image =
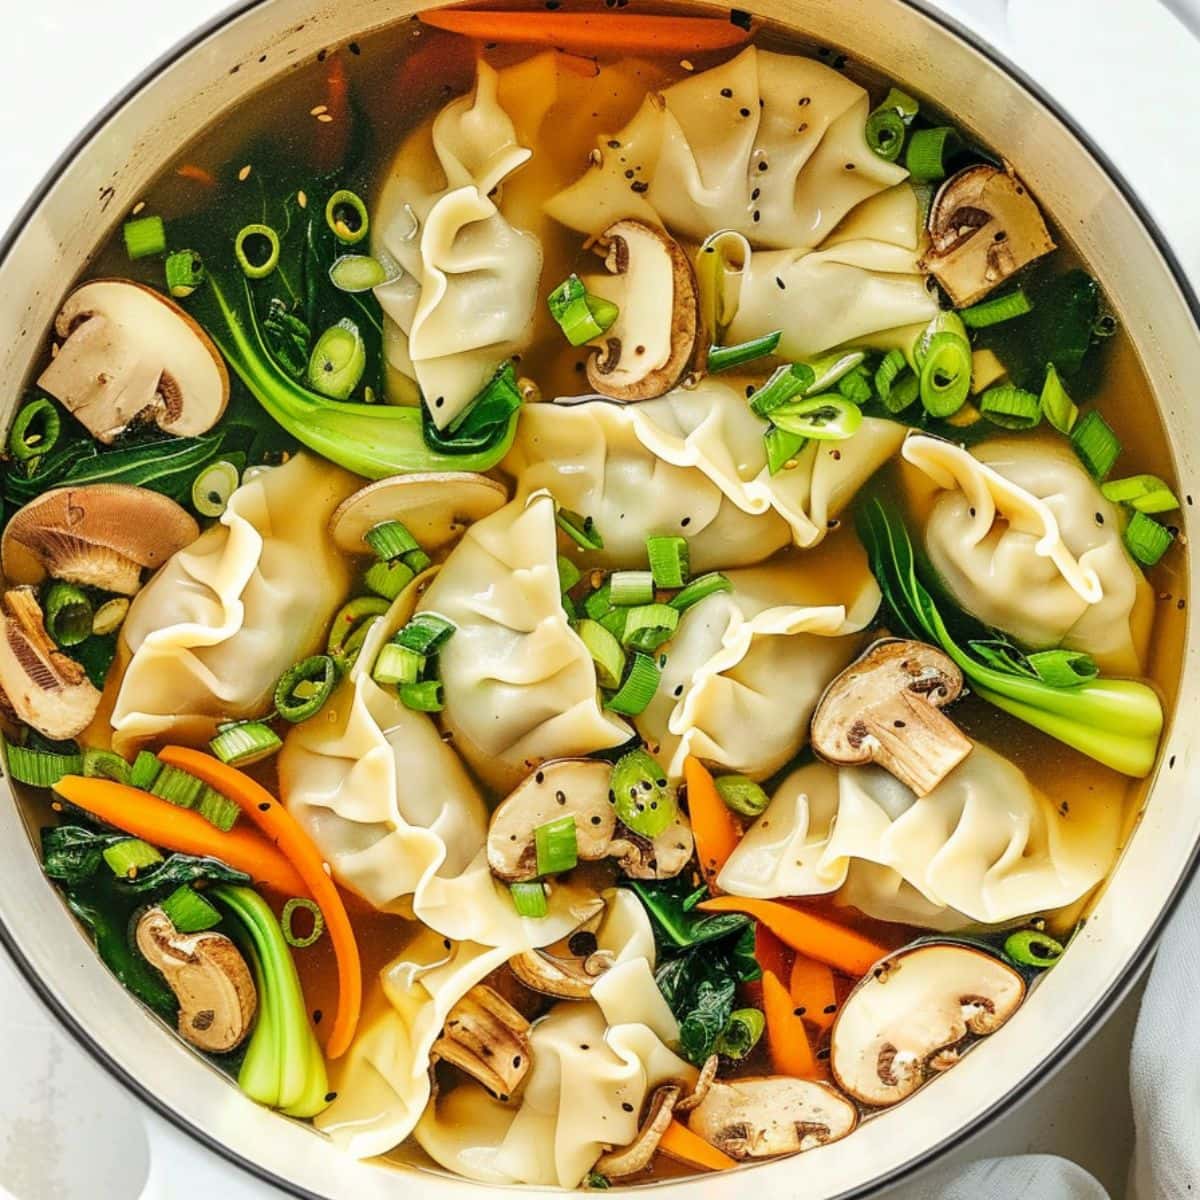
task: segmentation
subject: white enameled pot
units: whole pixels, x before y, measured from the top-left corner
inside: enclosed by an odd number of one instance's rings
[[[1182,495],[1200,495],[1200,400],[1190,382],[1200,378],[1199,306],[1157,231],[1116,171],[1015,69],[915,0],[760,0],[743,4],[755,14],[785,23],[936,98],[953,97],[955,119],[981,140],[1004,149],[1100,277],[1136,347],[1166,421]],[[1106,891],[1060,969],[1050,974],[1009,1026],[940,1080],[895,1110],[867,1121],[849,1140],[797,1158],[696,1181],[658,1185],[655,1196],[733,1200],[752,1188],[761,1199],[856,1197],[908,1172],[993,1117],[1068,1054],[1100,1019],[1133,977],[1193,865],[1200,834],[1200,756],[1193,714],[1200,703],[1200,666],[1189,619],[1180,693],[1146,811]],[[0,247],[0,371],[7,405],[14,403],[61,298],[102,238],[121,219],[176,148],[259,87],[319,51],[408,16],[421,5],[410,0],[360,0],[352,5],[315,0],[254,0],[238,7],[167,56],[99,118],[53,171]],[[28,979],[75,1037],[115,1074],[173,1122],[220,1153],[297,1196],[383,1200],[412,1190],[432,1200],[464,1200],[482,1193],[477,1185],[430,1173],[419,1177],[345,1159],[311,1129],[259,1108],[133,1003],[104,968],[42,875],[21,814],[4,784],[0,789],[0,937]],[[1195,565],[1189,554],[1187,590],[1195,592]],[[1183,512],[1186,532],[1191,533],[1191,504]]]

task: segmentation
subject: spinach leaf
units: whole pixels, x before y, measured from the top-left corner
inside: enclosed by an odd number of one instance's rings
[[[298,316],[277,296],[270,300],[262,323],[263,339],[267,349],[292,378],[298,380],[305,374],[311,345],[311,332],[308,325]]]
[[[116,654],[117,634],[90,635],[82,642],[63,651],[83,667],[92,685],[99,690],[103,690],[108,673]]]
[[[706,913],[687,906],[688,899],[695,894],[687,879],[677,878],[660,882],[631,881],[629,885],[635,892],[652,917],[657,940],[668,947],[689,948],[720,939],[732,933],[752,929],[751,919],[743,914],[731,913]]]
[[[109,846],[126,838],[125,834],[102,834],[74,825],[43,828],[41,833],[43,868],[48,877],[67,884],[73,884],[91,878],[101,865],[103,851]]]
[[[244,886],[251,883],[250,876],[214,858],[175,853],[168,856],[163,863],[149,870],[140,871],[134,880],[119,880],[118,887],[123,893],[139,896],[160,891],[165,892],[183,884],[203,880]]]

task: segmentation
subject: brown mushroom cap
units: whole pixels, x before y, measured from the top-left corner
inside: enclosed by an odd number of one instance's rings
[[[52,740],[74,738],[90,724],[99,706],[101,694],[90,682],[82,666],[61,651],[46,632],[41,609],[32,588],[18,588],[6,592],[3,599],[4,614],[0,616],[0,687],[9,707],[20,720]]]
[[[633,832],[622,823],[618,823],[610,849],[610,854],[617,859],[619,867],[629,878],[650,880],[675,878],[691,860],[695,843],[692,832],[682,810],[678,810],[674,822],[654,839],[648,839]]]
[[[1000,1028],[1020,1006],[1026,990],[1021,974],[993,955],[960,943],[925,943],[885,957],[857,986],[840,1009],[831,1034],[831,1068],[837,1084],[850,1095],[871,1106],[889,1106],[908,1096],[935,1073],[955,1065],[960,1044],[969,1035],[984,1036]]]
[[[810,737],[814,753],[832,764],[844,766],[875,762],[889,771],[920,796],[926,795],[971,752],[972,744],[939,709],[957,699],[963,687],[963,673],[944,652],[920,642],[900,639],[881,639],[830,682],[813,715]]]
[[[606,906],[602,900],[595,910],[574,930],[553,944],[519,953],[508,960],[508,967],[524,986],[536,992],[557,998],[584,999],[590,996],[593,984],[613,965],[615,955],[609,950],[599,949],[597,935],[606,915]]]
[[[442,1034],[433,1045],[431,1056],[450,1063],[471,1076],[501,1101],[509,1100],[523,1081],[531,1066],[530,1023],[492,987],[478,983],[448,1013]]]
[[[664,231],[639,220],[623,219],[608,227],[596,240],[609,275],[587,278],[588,289],[618,305],[620,312],[613,325],[597,340],[598,350],[588,361],[587,374],[590,385],[602,394],[624,401],[640,401],[664,395],[681,379],[694,354],[699,333],[698,289],[690,261],[678,244]]]
[[[136,924],[136,946],[151,965],[160,971],[179,1002],[178,1031],[185,1040],[205,1051],[219,1053],[235,1049],[249,1033],[257,1005],[257,995],[247,964],[234,943],[225,935],[211,931],[189,934],[179,933],[165,912],[158,907],[147,910]]]
[[[204,330],[177,304],[149,287],[124,279],[97,279],[82,285],[67,298],[55,320],[55,332],[65,341],[37,381],[40,387],[63,404],[100,442],[110,442],[134,421],[151,420],[165,431],[180,436],[196,436],[212,428],[226,408],[230,383],[223,359]]]
[[[608,1179],[619,1179],[640,1173],[650,1166],[663,1136],[671,1122],[681,1089],[675,1084],[665,1084],[654,1090],[644,1119],[634,1140],[626,1146],[614,1149],[602,1155],[594,1165],[594,1170]]]
[[[962,170],[943,182],[931,206],[928,225],[932,245],[920,265],[934,276],[957,308],[972,304],[1033,260],[1052,251],[1056,247],[1037,206],[1022,182],[1011,172],[985,163]]]
[[[373,482],[351,495],[336,508],[329,521],[329,530],[338,548],[349,554],[365,554],[371,549],[363,539],[371,529],[387,521],[400,521],[426,551],[436,549],[456,541],[468,526],[498,510],[506,502],[507,493],[503,485],[483,475],[469,472],[441,472],[395,476]]]
[[[0,541],[0,564],[9,583],[36,585],[48,576],[131,596],[140,588],[142,569],[156,569],[174,553],[194,541],[200,532],[196,522],[177,502],[151,490],[131,485],[107,483],[52,489],[26,504],[12,516]]]
[[[714,1082],[692,1113],[688,1122],[690,1130],[735,1159],[762,1159],[811,1149],[844,1138],[857,1124],[857,1111],[854,1105],[834,1089],[822,1083],[785,1076],[765,1076]]]

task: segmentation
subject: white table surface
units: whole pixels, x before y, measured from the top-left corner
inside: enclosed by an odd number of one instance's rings
[[[1200,151],[1193,122],[1200,50],[1152,0],[982,0],[947,0],[944,5],[994,38],[1083,121],[1142,192],[1195,278],[1200,276],[1200,229],[1195,220]],[[57,1027],[0,952],[0,1198],[6,1190],[17,1200],[157,1200],[218,1194],[223,1200],[267,1200],[282,1195],[227,1166],[155,1117],[119,1087]],[[21,202],[96,108],[187,31],[223,8],[225,0],[55,0],[34,4],[0,0],[6,35],[5,89],[0,108],[0,229],[8,225]],[[1137,994],[1121,1005],[1088,1045],[1032,1096],[946,1161],[1029,1151],[1064,1154],[1094,1172],[1115,1199],[1122,1195],[1133,1138],[1127,1087],[1127,1062]],[[925,1191],[916,1179],[888,1199],[917,1200]]]

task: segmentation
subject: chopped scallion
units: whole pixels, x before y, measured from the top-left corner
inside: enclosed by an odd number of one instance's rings
[[[357,649],[374,619],[386,613],[389,606],[387,601],[379,596],[362,596],[349,601],[334,615],[327,641],[327,653],[337,658],[350,658]]]
[[[1122,447],[1115,433],[1098,411],[1092,410],[1085,414],[1075,425],[1070,434],[1070,441],[1076,453],[1094,479],[1104,481],[1119,457]]]
[[[297,949],[303,949],[312,946],[322,937],[325,927],[325,921],[320,908],[313,900],[303,897],[293,897],[286,902],[281,914],[280,923],[284,937],[290,947]],[[297,912],[306,912],[311,920],[311,928],[307,934],[301,935],[296,932],[294,923]]]
[[[125,223],[122,230],[125,247],[129,258],[135,260],[164,253],[167,245],[165,226],[161,216],[151,215],[130,220]]]
[[[732,583],[727,577],[719,572],[710,572],[692,580],[667,603],[682,613],[698,602],[718,592],[732,592]]]
[[[1179,508],[1179,502],[1170,487],[1158,477],[1150,474],[1142,474],[1104,483],[1100,490],[1110,502],[1126,504],[1137,511],[1149,514],[1172,511]]]
[[[661,672],[654,660],[645,654],[638,652],[633,654],[624,679],[620,687],[606,702],[607,708],[622,715],[636,716],[645,710],[657,690]]]
[[[170,253],[165,262],[164,269],[166,286],[171,296],[182,299],[188,297],[205,282],[206,273],[202,257],[194,250],[181,250]]]
[[[377,561],[371,564],[364,574],[363,581],[369,591],[387,600],[394,600],[412,581],[415,577],[413,569],[400,559],[391,561]]]
[[[51,787],[65,776],[77,774],[83,769],[83,757],[77,753],[66,754],[20,745],[5,741],[8,772],[15,781],[32,787],[45,788]]]
[[[419,680],[427,661],[425,657],[410,649],[392,642],[381,648],[372,670],[372,677],[377,683],[389,685],[415,683]]]
[[[279,679],[274,690],[273,700],[278,715],[291,723],[301,722],[316,714],[330,697],[337,681],[338,671],[334,658],[326,653],[305,658],[287,669]]]
[[[367,235],[369,228],[369,220],[366,205],[356,193],[347,189],[339,189],[332,194],[326,204],[325,217],[327,225],[341,243],[351,245],[359,242]]]
[[[577,545],[586,550],[597,550],[605,548],[603,538],[590,516],[585,516],[559,507],[556,512],[556,523]]]
[[[894,382],[907,368],[907,361],[903,352],[898,348],[893,348],[884,355],[875,372],[874,385],[876,391],[885,407],[892,411],[889,400]]]
[[[622,641],[630,648],[651,654],[672,637],[678,625],[679,611],[667,604],[654,603],[628,608]]]
[[[202,932],[214,928],[222,919],[219,911],[190,885],[184,883],[161,902],[161,909],[179,933],[186,934]]]
[[[1054,363],[1049,363],[1047,367],[1040,399],[1040,405],[1044,416],[1052,428],[1065,435],[1070,435],[1078,418],[1078,409],[1066,391]]]
[[[1004,944],[1004,952],[1014,962],[1021,966],[1041,970],[1052,966],[1064,953],[1063,945],[1043,931],[1029,929],[1018,931],[1009,935]]]
[[[654,599],[654,580],[651,571],[622,570],[613,572],[608,581],[611,605],[625,607],[648,604]]]
[[[577,833],[573,816],[568,814],[538,826],[534,830],[537,875],[554,875],[574,869],[578,861]]]
[[[977,329],[989,327],[1029,313],[1033,306],[1025,292],[1019,287],[1010,293],[988,299],[959,310],[959,316],[968,328]]]
[[[376,525],[363,534],[363,539],[380,560],[389,561],[397,559],[414,550],[420,549],[420,545],[407,528],[400,521],[390,520]]]
[[[548,912],[547,898],[544,883],[540,881],[529,881],[510,884],[510,892],[514,907],[520,917],[538,919],[545,917]]]
[[[234,464],[226,460],[219,460],[212,463],[198,474],[192,484],[191,497],[193,506],[200,515],[212,518],[220,517],[225,511],[230,498],[239,485],[240,481],[238,469]]]
[[[577,275],[572,274],[550,293],[547,302],[550,313],[572,346],[579,346],[602,336],[615,322],[619,314],[618,306],[610,301],[589,293]]]
[[[234,243],[234,252],[237,263],[245,276],[251,279],[262,279],[271,274],[278,264],[280,253],[279,236],[273,228],[264,224],[255,223],[244,226],[237,234]]]
[[[837,381],[837,390],[842,397],[860,406],[868,403],[873,394],[872,377],[864,363],[849,371]]]
[[[881,107],[871,112],[867,119],[864,132],[867,143],[873,152],[881,159],[891,162],[898,158],[902,149],[907,129],[904,120],[897,112]]]
[[[100,637],[114,632],[122,625],[130,607],[130,600],[126,597],[114,597],[103,604],[95,610],[92,623],[92,633]]]
[[[596,620],[585,618],[579,622],[576,632],[588,651],[595,665],[597,682],[603,689],[617,689],[620,685],[625,665],[625,655],[616,637]]]
[[[805,395],[817,395],[830,389],[845,375],[859,366],[865,361],[866,355],[862,350],[834,351],[807,364],[814,374],[814,380],[806,390]]]
[[[924,345],[919,375],[919,393],[923,407],[932,416],[942,418],[949,417],[960,409],[969,395],[971,376],[971,349],[967,339],[949,331],[934,332]]]
[[[748,778],[738,775],[726,775],[717,777],[714,782],[717,791],[724,804],[732,811],[744,817],[755,818],[765,810],[769,802],[769,798],[760,784]]]
[[[307,366],[307,382],[314,391],[333,400],[344,401],[350,397],[362,379],[367,360],[365,343],[357,325],[348,318],[342,318],[323,332],[314,344]]]
[[[773,411],[797,397],[803,396],[814,384],[815,376],[811,367],[804,363],[795,363],[777,368],[763,385],[751,394],[748,400],[750,408],[758,416],[768,420]]]
[[[672,535],[666,536],[652,535],[646,539],[647,553],[654,584],[657,588],[672,589],[684,586],[689,578],[689,547],[685,537]]]
[[[143,750],[138,752],[130,770],[130,785],[141,790],[150,790],[162,768],[161,762],[153,752]]]
[[[195,807],[196,812],[211,824],[224,832],[230,832],[240,817],[241,811],[236,802],[228,798],[209,785],[205,786]]]
[[[781,339],[782,331],[778,330],[746,342],[730,346],[714,346],[710,348],[707,358],[707,370],[711,375],[740,366],[774,354]]]
[[[1041,421],[1042,412],[1039,396],[1012,385],[996,385],[989,389],[980,397],[978,406],[984,417],[1004,428],[1016,430],[1031,429]]]
[[[589,618],[598,620],[612,610],[613,604],[611,597],[611,584],[606,580],[601,586],[589,593],[584,599],[584,610]]]
[[[962,143],[956,130],[950,126],[915,131],[910,135],[905,158],[905,165],[913,182],[920,183],[936,182],[945,178],[949,161],[959,150]]]
[[[31,462],[52,450],[56,446],[61,433],[62,423],[58,408],[46,397],[38,397],[27,404],[18,412],[10,431],[8,441],[9,450],[14,459],[23,462]]]
[[[205,786],[201,780],[178,768],[168,765],[162,765],[149,790],[154,795],[182,808],[192,809],[196,806]]]
[[[258,720],[223,725],[209,743],[211,752],[223,763],[238,767],[254,764],[274,754],[282,745],[281,739],[268,725]]]
[[[108,779],[126,785],[130,785],[130,765],[122,756],[113,751],[97,748],[88,748],[83,751],[82,772],[85,777]]]
[[[1124,532],[1124,540],[1130,552],[1137,561],[1146,566],[1155,566],[1174,542],[1174,534],[1163,525],[1144,513],[1134,510]]]
[[[733,1010],[714,1046],[714,1052],[726,1058],[736,1061],[746,1058],[759,1042],[765,1030],[766,1020],[762,1010],[752,1007]]]
[[[813,440],[844,440],[853,436],[861,425],[863,417],[861,409],[855,404],[840,397],[824,394],[807,399],[789,402],[771,411],[771,420],[775,426],[788,432]]]
[[[560,592],[567,592],[576,586],[582,577],[579,567],[570,559],[562,555],[558,555],[556,560],[559,579]]]
[[[348,293],[360,293],[368,291],[389,281],[388,271],[380,261],[369,255],[346,254],[334,261],[329,270],[329,279],[338,290]]]
[[[456,631],[456,625],[448,619],[434,612],[429,611],[416,614],[392,639],[394,643],[426,656],[434,653],[444,645]]]
[[[78,645],[92,634],[93,609],[89,598],[81,588],[61,580],[55,580],[47,589],[44,602],[45,626],[47,631],[59,646],[70,647]]]
[[[139,871],[157,865],[163,861],[163,856],[156,848],[141,839],[129,838],[114,843],[103,850],[103,857],[113,874],[120,878],[134,878]]]
[[[624,755],[614,764],[610,784],[610,790],[617,818],[638,836],[653,839],[663,833],[676,819],[678,808],[676,792],[659,763],[644,749],[639,748]]]
[[[443,711],[444,703],[442,683],[437,680],[425,680],[420,682],[400,684],[398,690],[399,698],[404,705],[412,710],[430,713]]]

